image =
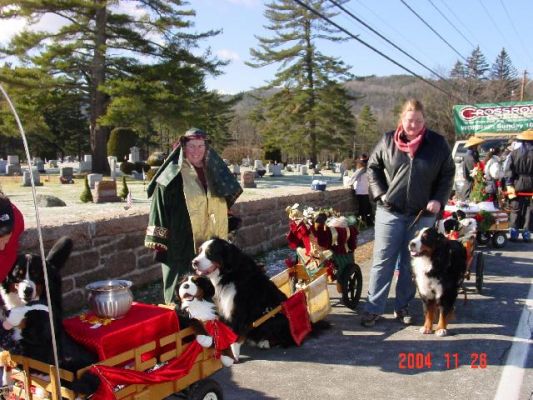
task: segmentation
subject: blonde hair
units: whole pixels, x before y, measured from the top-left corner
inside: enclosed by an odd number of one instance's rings
[[[420,101],[416,99],[412,98],[407,100],[403,104],[399,118],[399,122],[400,124],[403,117],[407,112],[412,111],[417,111],[419,112],[425,117],[424,107]]]

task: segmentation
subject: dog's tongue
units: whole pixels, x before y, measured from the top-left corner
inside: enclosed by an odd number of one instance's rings
[[[411,256],[414,257],[419,256],[419,253],[415,251],[410,251]]]

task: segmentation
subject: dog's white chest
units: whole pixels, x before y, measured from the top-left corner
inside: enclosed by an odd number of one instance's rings
[[[234,307],[234,300],[236,293],[236,289],[234,283],[230,283],[223,286],[215,285],[215,301],[217,304],[217,308],[221,316],[227,321],[231,321]]]
[[[442,286],[439,281],[435,278],[429,277],[427,275],[432,268],[432,264],[429,257],[422,256],[414,258],[412,262],[413,270],[415,277],[417,287],[420,294],[422,296],[429,299],[438,299],[442,296],[443,290]]]

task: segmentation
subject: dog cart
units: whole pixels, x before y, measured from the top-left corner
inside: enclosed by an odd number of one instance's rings
[[[81,341],[87,340],[87,345],[95,345],[98,339],[98,353],[100,357],[117,347],[126,348],[128,343],[132,343],[131,337],[136,335],[140,340],[146,337],[151,338],[144,343],[128,349],[105,359],[91,367],[91,371],[99,376],[101,383],[97,392],[92,398],[109,399],[145,400],[162,399],[180,391],[188,400],[223,399],[222,390],[216,381],[208,377],[223,367],[213,348],[202,348],[195,339],[194,328],[175,329],[169,334],[158,335],[163,329],[153,329],[151,335],[143,331],[141,335],[133,329],[122,329],[129,324],[123,320],[115,320],[109,325],[94,329],[90,327],[76,330],[66,325],[67,330]],[[87,368],[77,371],[59,370],[61,386],[57,385],[57,371],[55,367],[23,356],[13,355],[12,360],[14,367],[12,371],[13,386],[8,393],[4,393],[5,399],[73,399],[84,398],[69,388],[76,377],[81,377]],[[114,323],[118,323],[114,334],[103,334],[97,339],[79,333],[84,329],[96,331],[107,328],[111,329]],[[162,309],[157,318],[160,324],[166,319],[175,318],[176,322],[175,311],[164,307],[150,306]],[[70,325],[77,324],[75,317],[70,320]],[[149,318],[143,322],[149,325],[153,319]]]
[[[362,285],[362,275],[360,267],[355,263],[354,254],[357,244],[358,231],[355,225],[347,223],[347,219],[343,217],[332,216],[334,212],[320,210],[312,215],[301,215],[296,208],[291,208],[289,212],[289,232],[287,236],[289,247],[296,250],[297,257],[294,262],[289,263],[288,267],[295,285],[306,285],[324,275],[329,283],[336,282],[337,290],[341,295],[342,303],[351,309],[355,309],[361,297]]]

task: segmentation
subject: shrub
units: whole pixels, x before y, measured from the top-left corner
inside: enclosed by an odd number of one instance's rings
[[[84,180],[84,187],[83,191],[80,196],[80,200],[84,203],[93,202],[93,198],[91,190],[88,183],[88,177],[86,176]]]
[[[126,180],[126,176],[123,176],[122,179],[122,188],[118,196],[124,200],[126,199],[129,192],[129,188],[128,188]]]
[[[153,152],[148,158],[146,162],[150,167],[155,166],[161,166],[163,163],[165,159],[165,154],[162,152]]]
[[[127,175],[131,175],[134,169],[135,169],[135,165],[132,163],[128,161],[123,161],[120,166],[120,170],[123,174]]]
[[[131,147],[135,146],[137,140],[137,136],[134,130],[130,128],[119,127],[112,130],[109,138],[107,144],[107,151],[108,155],[117,157],[117,160],[124,160],[128,156]]]

